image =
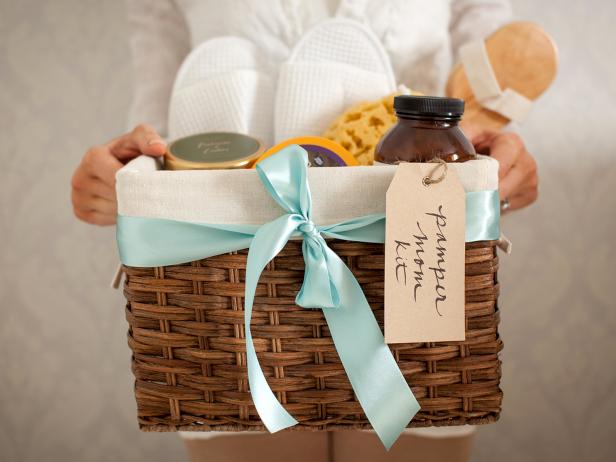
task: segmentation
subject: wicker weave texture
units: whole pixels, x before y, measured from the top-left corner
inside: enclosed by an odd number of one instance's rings
[[[246,250],[180,265],[152,268],[125,267],[126,316],[129,324],[128,343],[133,352],[132,365],[140,428],[147,431],[208,430],[240,431],[264,429],[253,405],[248,389],[243,320],[243,303]],[[302,283],[304,265],[300,242],[292,241],[263,271],[256,293],[252,324],[255,347],[267,380],[279,400],[300,423],[294,429],[304,430],[361,429],[371,428],[355,396],[338,357],[322,312],[295,306],[294,299]],[[498,261],[493,242],[466,244],[466,340],[461,342],[397,344],[389,346],[422,408],[409,425],[415,427],[485,423],[495,421],[499,417],[502,395],[499,385],[501,371],[498,353],[503,348],[497,329],[499,320],[497,271]],[[384,245],[331,240],[330,247],[344,260],[359,282],[382,328],[383,323]]]

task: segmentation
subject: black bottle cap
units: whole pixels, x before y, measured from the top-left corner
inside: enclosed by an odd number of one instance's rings
[[[397,115],[406,116],[448,118],[460,118],[464,112],[464,100],[461,99],[429,96],[399,95],[394,98],[394,108]]]

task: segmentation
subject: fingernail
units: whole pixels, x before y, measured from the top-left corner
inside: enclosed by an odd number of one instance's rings
[[[163,140],[154,138],[156,139],[153,139],[149,140],[147,144],[149,145],[153,145],[157,144],[161,145],[165,145],[165,143]]]

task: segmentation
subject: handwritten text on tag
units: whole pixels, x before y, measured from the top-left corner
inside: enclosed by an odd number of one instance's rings
[[[449,168],[443,180],[437,183],[426,185],[421,181],[436,169],[434,163],[404,163],[399,166],[387,193],[386,206],[385,276],[385,338],[387,343],[458,341],[465,340],[464,293],[465,273],[465,192],[454,169]]]

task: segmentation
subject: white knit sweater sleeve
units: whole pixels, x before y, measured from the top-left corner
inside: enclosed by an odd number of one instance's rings
[[[451,13],[450,32],[451,42],[455,59],[457,59],[457,51],[460,46],[472,40],[479,39],[484,39],[497,29],[512,19],[512,12],[509,0],[451,0]]]
[[[134,76],[134,93],[129,115],[129,127],[142,123],[149,123],[163,136],[167,135],[168,106],[174,78],[181,63],[190,50],[190,34],[183,15],[174,0],[127,0],[127,9]]]

